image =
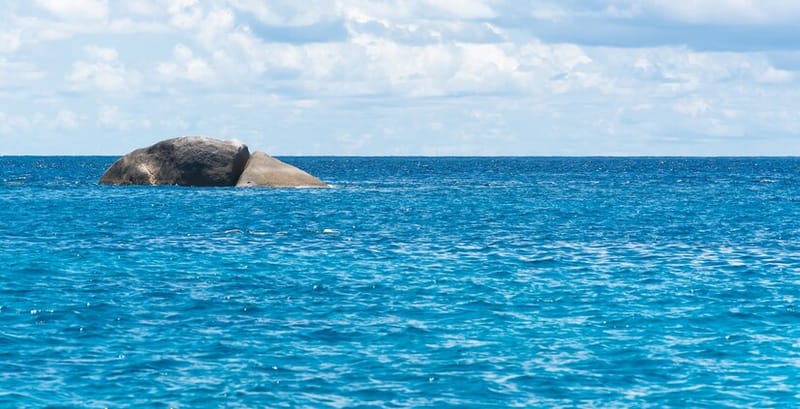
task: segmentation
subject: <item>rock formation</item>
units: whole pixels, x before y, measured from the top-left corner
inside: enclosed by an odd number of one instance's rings
[[[262,152],[254,152],[251,156],[247,164],[236,185],[240,187],[265,186],[272,187],[294,187],[298,186],[313,187],[325,187],[329,186],[317,178],[293,166],[280,161]]]
[[[102,176],[98,183],[112,185],[170,185],[193,186],[247,186],[284,187],[309,186],[328,187],[324,182],[295,167],[275,159],[264,153],[256,152],[251,155],[247,146],[237,141],[224,141],[202,136],[189,136],[165,140],[149,147],[135,150],[127,154],[114,163]]]

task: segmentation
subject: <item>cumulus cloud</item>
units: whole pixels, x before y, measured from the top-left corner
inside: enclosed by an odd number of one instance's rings
[[[798,96],[800,33],[791,20],[800,6],[781,1],[547,0],[524,2],[505,0],[310,0],[306,2],[245,0],[37,0],[33,3],[9,2],[0,5],[0,107],[23,107],[16,111],[3,110],[0,126],[20,132],[67,130],[126,135],[148,126],[171,132],[193,131],[252,138],[285,153],[402,153],[486,153],[505,154],[656,153],[655,149],[685,146],[708,138],[769,132],[785,136],[800,129]],[[263,129],[278,129],[289,138],[268,139]]]
[[[207,62],[203,59],[194,55],[194,52],[188,47],[182,44],[179,44],[174,47],[173,54],[173,60],[168,62],[163,62],[158,65],[158,72],[165,81],[185,80],[197,82],[211,81],[214,77],[214,72]]]
[[[135,4],[148,4],[148,0],[131,0],[110,3],[106,0],[78,0],[74,1],[48,0],[37,0],[28,4],[21,2],[0,2],[0,53],[11,53],[28,50],[49,43],[56,43],[69,40],[79,36],[85,36],[84,40],[95,42],[87,37],[106,35],[110,36],[143,33],[164,33],[170,26],[167,21],[159,19],[159,14],[141,14],[132,12],[129,6],[136,9],[141,13],[148,13],[144,7]]]
[[[107,0],[71,0],[67,1],[61,0],[36,0],[36,4],[57,17],[65,19],[86,20],[102,20],[107,18],[109,14],[109,6]]]
[[[46,76],[44,71],[31,63],[9,60],[4,58],[0,58],[0,88],[8,87],[9,86],[18,87],[26,83],[39,80]]]
[[[459,35],[450,40],[410,42],[366,30],[353,29],[347,41],[335,42],[288,43],[270,41],[261,37],[247,27],[236,24],[234,15],[228,9],[213,9],[197,16],[198,20],[206,22],[195,30],[196,40],[212,58],[204,59],[183,43],[175,47],[173,60],[159,64],[158,71],[166,80],[217,81],[231,85],[247,79],[252,82],[267,78],[276,86],[304,94],[353,95],[441,96],[459,94],[517,93],[541,86],[547,77],[572,75],[584,84],[588,77],[579,75],[577,68],[593,61],[578,46],[569,44],[559,45],[544,45],[537,41],[513,42],[505,38],[499,29],[483,26],[495,36],[493,41],[458,41]],[[224,76],[214,73],[225,72]]]
[[[130,93],[137,92],[143,78],[138,71],[127,69],[119,59],[119,55],[117,49],[94,46],[88,46],[83,49],[89,60],[81,60],[73,63],[71,72],[67,75],[67,81],[76,89],[85,91],[94,90],[106,93]]]
[[[468,19],[483,20],[496,18],[497,14],[489,1],[483,0],[393,0],[378,2],[367,0],[347,0],[339,2],[337,11],[338,15],[348,20],[359,22],[375,21],[379,22],[392,21],[421,20],[437,20]]]
[[[168,0],[168,5],[167,9],[170,16],[170,22],[175,26],[182,29],[188,29],[196,27],[202,19],[203,15],[203,8],[198,0]]]

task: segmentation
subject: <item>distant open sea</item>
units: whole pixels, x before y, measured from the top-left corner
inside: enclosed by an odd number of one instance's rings
[[[386,158],[296,157],[282,158],[335,186],[331,189],[271,189],[99,186],[96,181],[116,157],[0,157],[0,407],[30,408],[119,407],[207,408],[583,407],[587,408],[668,407],[800,407],[800,158]]]

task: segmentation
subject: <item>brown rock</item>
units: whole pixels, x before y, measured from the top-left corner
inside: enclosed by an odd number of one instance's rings
[[[250,157],[248,146],[236,141],[224,141],[202,136],[187,136],[166,140],[146,148],[136,150],[127,154],[113,164],[102,176],[99,183],[113,185],[170,185],[193,186],[235,186]]]

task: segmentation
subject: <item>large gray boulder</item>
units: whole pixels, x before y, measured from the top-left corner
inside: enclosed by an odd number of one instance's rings
[[[125,155],[111,166],[100,179],[100,184],[121,185],[170,185],[193,186],[234,186],[250,157],[248,146],[236,141],[225,141],[199,136],[188,136],[170,139],[155,144],[149,147],[136,150]]]
[[[293,166],[280,161],[262,152],[256,152],[251,155],[247,146],[237,141],[224,141],[202,136],[187,136],[165,140],[149,147],[136,150],[127,154],[114,163],[102,176],[98,183],[112,185],[161,185],[206,186],[281,187],[329,187],[323,181]]]
[[[236,185],[239,187],[329,187],[324,182],[300,169],[276,159],[263,152],[255,152],[251,155],[247,164]]]

